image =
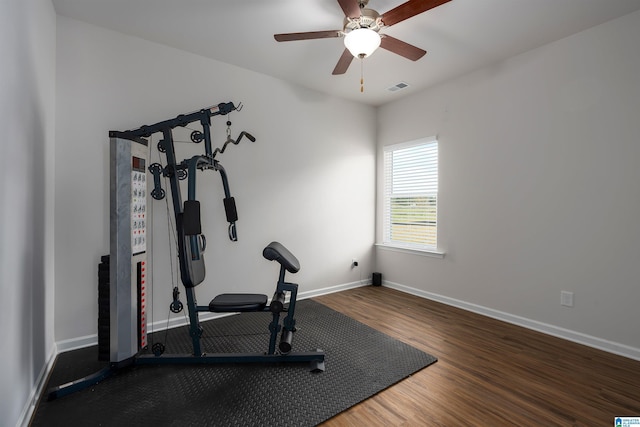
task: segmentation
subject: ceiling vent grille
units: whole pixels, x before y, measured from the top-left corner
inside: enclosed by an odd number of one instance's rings
[[[387,91],[394,92],[405,89],[406,88],[410,85],[404,82],[400,82],[386,89],[389,90]]]

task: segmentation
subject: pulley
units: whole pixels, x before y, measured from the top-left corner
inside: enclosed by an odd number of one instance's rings
[[[157,342],[152,345],[152,351],[155,356],[160,356],[165,352],[165,348],[164,344]]]

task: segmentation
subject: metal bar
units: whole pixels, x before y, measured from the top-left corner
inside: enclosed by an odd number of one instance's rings
[[[192,339],[193,351],[193,355],[196,357],[200,357],[202,353],[200,342],[200,337],[202,333],[202,330],[199,324],[198,310],[195,295],[195,287],[185,287],[185,291],[187,298],[187,304],[189,315],[189,325],[190,335]]]
[[[182,127],[196,121],[208,120],[208,118],[218,115],[225,115],[237,109],[231,101],[227,103],[221,103],[216,106],[213,106],[194,112],[177,116],[176,118],[167,120],[151,125],[142,126],[137,129],[120,132],[121,137],[130,139],[132,138],[147,137],[157,132],[163,132],[168,129],[172,129],[176,127]]]
[[[90,375],[71,382],[54,387],[47,390],[47,400],[50,401],[73,393],[87,388],[100,382],[114,374],[115,371],[110,365],[97,372]]]
[[[276,345],[277,335],[281,328],[279,324],[280,312],[273,312],[272,315],[272,321],[269,326],[270,334],[270,338],[268,352],[269,355],[275,355],[275,349]]]
[[[284,355],[280,354],[248,353],[223,353],[207,354],[199,357],[182,354],[167,354],[160,356],[155,356],[150,354],[141,355],[136,358],[135,364],[215,364],[238,363],[257,363],[310,362],[320,362],[325,360],[325,354],[321,350],[313,352],[295,352]]]
[[[295,331],[295,308],[297,299],[297,295],[298,285],[293,283],[279,283],[278,286],[279,289],[286,290],[291,293],[289,306],[287,315],[283,321],[283,326],[285,330],[291,331]]]
[[[220,174],[222,180],[225,197],[227,198],[231,197],[229,185],[227,176],[226,171],[223,166],[219,163],[215,162],[214,166],[215,168]]]

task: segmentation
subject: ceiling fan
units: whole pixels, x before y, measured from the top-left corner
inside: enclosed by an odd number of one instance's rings
[[[381,29],[386,28],[452,0],[410,0],[383,14],[366,7],[370,0],[337,0],[345,15],[344,22],[342,30],[333,30],[275,34],[274,39],[279,42],[327,38],[345,37],[345,48],[332,73],[334,75],[345,74],[354,57],[363,58],[367,57],[380,47],[411,60],[416,61],[425,55],[426,51],[388,35],[378,33]]]

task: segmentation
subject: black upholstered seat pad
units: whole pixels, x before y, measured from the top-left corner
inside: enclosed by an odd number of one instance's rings
[[[265,308],[268,299],[266,295],[260,294],[236,294],[229,293],[217,295],[210,303],[209,306],[210,311],[215,312],[228,312],[259,311]]]

